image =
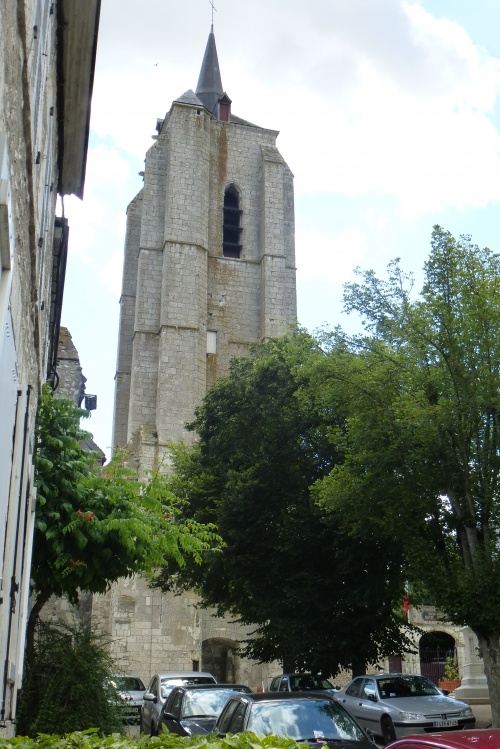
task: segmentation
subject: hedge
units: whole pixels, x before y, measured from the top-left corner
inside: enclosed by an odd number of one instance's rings
[[[214,734],[203,736],[180,737],[170,733],[166,733],[156,737],[142,735],[135,737],[119,734],[114,734],[104,737],[100,735],[98,729],[89,729],[84,731],[67,734],[63,736],[40,734],[35,738],[19,736],[9,739],[0,738],[0,749],[156,749],[303,749],[292,739],[273,736],[258,736],[250,732],[234,735],[228,735],[224,738],[219,738]]]

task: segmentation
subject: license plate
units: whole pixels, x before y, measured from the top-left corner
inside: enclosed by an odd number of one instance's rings
[[[440,728],[445,728],[458,726],[458,720],[437,720],[433,722],[433,727]]]

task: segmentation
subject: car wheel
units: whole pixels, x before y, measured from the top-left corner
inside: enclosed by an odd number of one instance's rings
[[[381,719],[381,729],[383,738],[385,743],[387,744],[395,740],[396,740],[396,734],[393,723],[391,719],[387,714]]]

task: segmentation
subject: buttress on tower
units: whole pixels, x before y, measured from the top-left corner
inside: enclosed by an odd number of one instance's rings
[[[184,425],[193,419],[195,408],[218,377],[228,373],[230,358],[247,354],[250,344],[283,334],[296,316],[293,175],[276,147],[277,131],[259,127],[232,114],[230,97],[223,91],[213,29],[208,39],[196,92],[189,90],[174,102],[165,118],[157,122],[157,135],[145,158],[144,187],[128,206],[116,381],[113,444],[127,447],[140,470],[152,468],[168,458],[168,442],[191,438]],[[264,675],[262,668],[233,655],[238,641],[249,635],[239,626],[196,608],[196,595],[174,597],[150,590],[144,580],[123,580],[92,606],[95,624],[111,635],[115,659],[124,672],[141,674],[146,681],[154,671],[200,668],[228,681],[236,680],[257,687]]]

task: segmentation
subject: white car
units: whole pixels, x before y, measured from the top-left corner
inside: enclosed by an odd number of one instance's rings
[[[153,736],[158,735],[159,716],[164,703],[166,699],[175,686],[193,685],[200,684],[217,684],[216,679],[212,674],[205,672],[164,672],[155,674],[152,678],[144,695],[144,699],[141,712],[140,727],[141,732]]]
[[[118,674],[113,676],[111,682],[125,703],[124,710],[124,722],[128,724],[139,724],[144,695],[146,690],[142,680],[136,676]]]
[[[386,743],[410,735],[476,727],[474,713],[466,703],[446,696],[430,681],[419,675],[382,673],[357,677],[346,687],[335,694],[334,698],[344,706],[352,716],[365,730],[370,730],[375,736],[382,736]]]

